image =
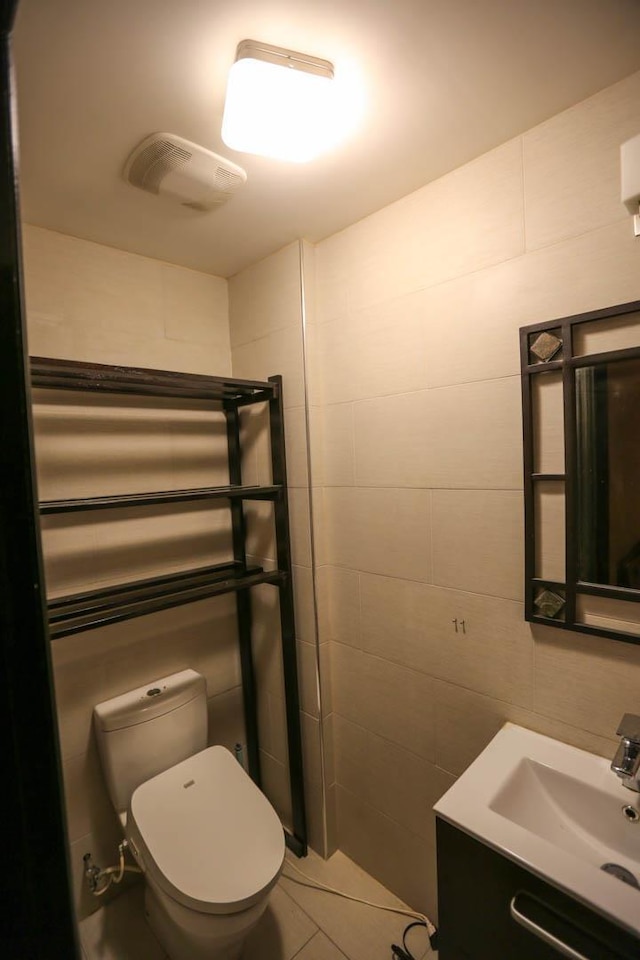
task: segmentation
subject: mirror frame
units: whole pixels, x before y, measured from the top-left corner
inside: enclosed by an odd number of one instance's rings
[[[578,577],[578,501],[576,401],[576,369],[600,363],[640,358],[640,316],[638,320],[638,346],[576,356],[574,348],[574,332],[581,325],[620,317],[622,321],[629,314],[640,313],[640,300],[520,328],[520,338],[524,455],[525,555],[525,619],[530,622],[640,644],[640,626],[638,634],[584,623],[577,619],[577,601],[580,596],[591,596],[640,603],[640,589],[580,581]],[[564,436],[564,473],[536,473],[535,453],[536,435],[534,400],[534,379],[554,371],[561,375]],[[536,486],[544,481],[564,486],[565,514],[565,582],[560,582],[535,576],[539,543],[536,530]],[[536,343],[536,352],[531,349]]]

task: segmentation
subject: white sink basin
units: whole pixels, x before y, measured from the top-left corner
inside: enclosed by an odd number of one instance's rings
[[[640,794],[625,788],[610,769],[609,761],[508,723],[434,807],[437,814],[614,920],[633,933],[640,934],[640,891],[600,868],[605,864],[614,864],[629,872],[640,883]]]
[[[610,779],[614,789],[610,792],[582,779],[567,775],[530,758],[521,761],[490,804],[491,809],[558,847],[585,860],[597,867],[610,862],[620,864],[636,875],[640,883],[640,829],[631,821],[622,812],[620,801],[634,801],[633,795],[620,796],[607,765],[607,787]]]

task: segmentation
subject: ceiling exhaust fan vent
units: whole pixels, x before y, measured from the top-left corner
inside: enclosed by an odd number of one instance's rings
[[[160,185],[165,176],[183,167],[191,158],[192,154],[169,140],[163,139],[155,139],[142,149],[136,150],[134,159],[130,161],[127,179],[133,185],[152,193],[158,194]]]
[[[159,133],[146,138],[134,150],[127,160],[123,174],[128,183],[155,195],[165,195],[194,210],[206,212],[225,202],[247,179],[245,171],[234,163],[198,145],[171,134]]]

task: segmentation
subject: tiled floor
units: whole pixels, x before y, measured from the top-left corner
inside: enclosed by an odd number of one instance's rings
[[[246,943],[243,960],[378,960],[390,960],[392,943],[402,942],[402,933],[410,918],[380,910],[302,885],[290,878],[300,879],[288,864],[294,864],[310,877],[359,897],[390,906],[405,906],[399,900],[339,851],[326,862],[311,852],[305,860],[300,861],[288,854],[282,877],[271,895],[268,908]],[[80,933],[85,960],[166,960],[165,954],[146,925],[142,911],[142,887],[137,887],[80,923]],[[409,933],[408,944],[416,960],[437,956],[429,948],[426,932],[420,928]]]

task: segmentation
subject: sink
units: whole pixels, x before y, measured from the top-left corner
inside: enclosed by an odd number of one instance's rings
[[[640,795],[624,787],[610,768],[610,761],[509,723],[507,724],[434,807],[438,815],[635,933],[640,935],[640,890],[631,884],[640,884]]]
[[[640,883],[640,829],[631,828],[640,817],[635,805],[620,805],[620,799],[632,801],[634,796],[620,797],[619,790],[607,791],[531,759],[521,761],[490,804],[491,809],[558,847],[600,868],[604,863],[616,862],[637,875]],[[615,785],[614,774],[609,771],[607,775]]]

